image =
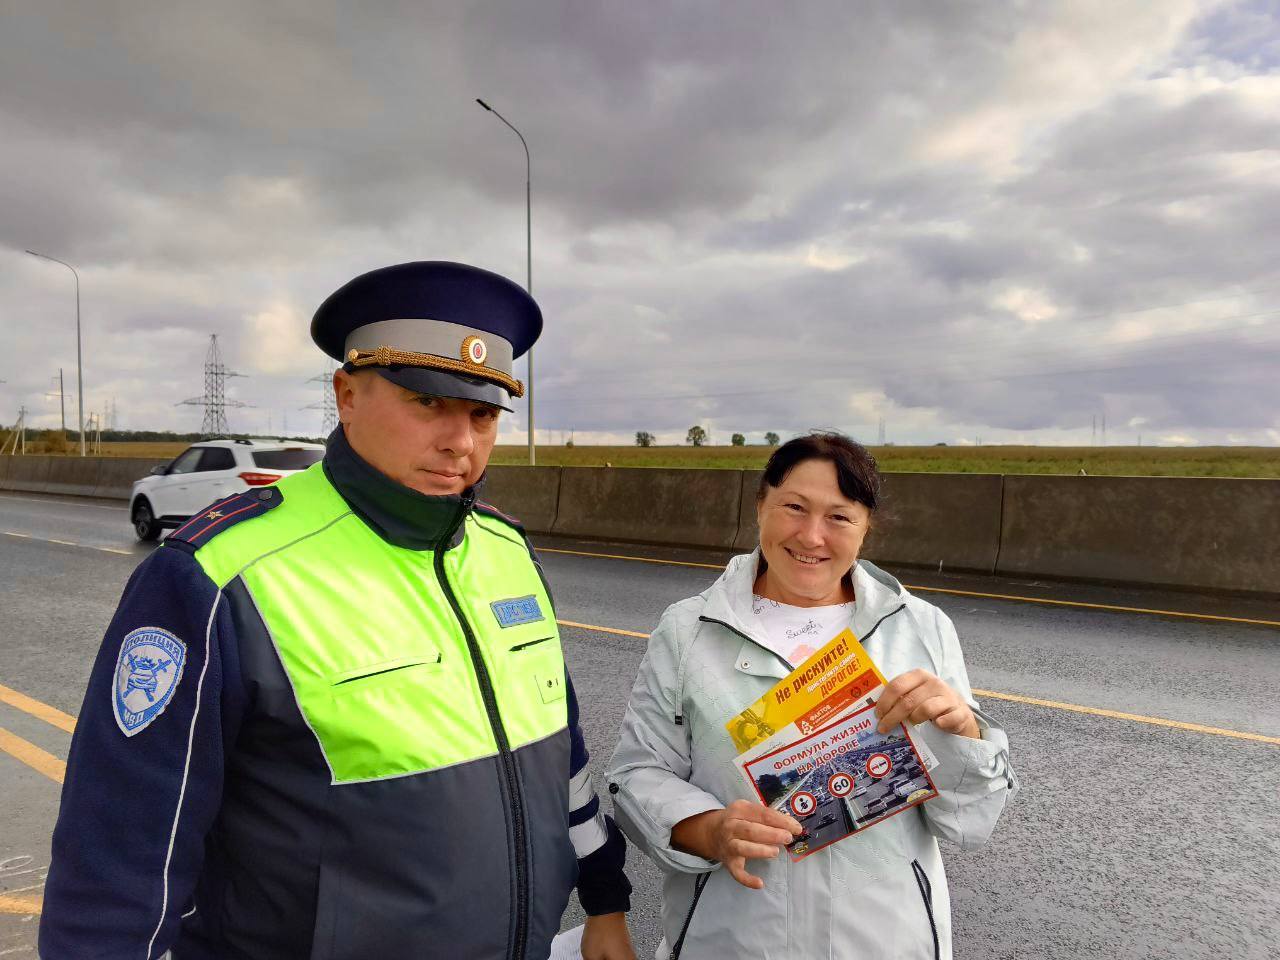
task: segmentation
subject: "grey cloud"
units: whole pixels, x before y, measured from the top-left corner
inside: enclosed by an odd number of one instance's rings
[[[205,336],[218,331],[237,365],[253,360],[252,316],[280,308],[302,316],[348,276],[390,261],[420,257],[462,258],[523,279],[524,158],[513,135],[472,101],[482,95],[523,129],[534,153],[534,285],[549,322],[538,360],[539,421],[549,428],[682,431],[694,417],[744,431],[833,425],[872,431],[882,409],[929,441],[964,431],[1025,432],[1081,426],[1099,409],[1182,432],[1280,428],[1280,399],[1264,377],[1266,352],[1227,317],[1280,306],[1272,233],[1280,217],[1275,96],[1231,82],[1270,69],[1278,17],[1258,4],[1214,6],[1197,22],[1189,5],[1110,4],[1106,17],[1082,17],[1075,5],[826,3],[784,9],[762,2],[738,4],[366,4],[359,9],[310,4],[44,5],[11,12],[0,44],[1,246],[41,246],[82,266],[95,349],[93,383],[117,392],[134,425],[179,423],[170,399],[196,392]],[[2,314],[65,329],[64,278],[26,266],[0,275]],[[290,376],[258,374],[235,389],[263,405],[240,422],[257,423],[312,402],[314,389]],[[1155,315],[1173,324],[1174,339],[1111,348],[1106,337],[1152,305],[1196,303]],[[1,370],[0,405],[47,378]],[[1049,304],[1053,316],[1032,324],[1016,314],[1018,290]],[[938,139],[993,117],[992,132],[943,150]],[[36,340],[19,332],[13,349],[37,356]],[[1187,80],[1188,65],[1221,82]],[[67,363],[63,345],[40,363]]]

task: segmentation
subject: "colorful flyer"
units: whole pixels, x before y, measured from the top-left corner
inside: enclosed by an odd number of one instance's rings
[[[885,734],[878,732],[873,703],[860,708],[801,738],[756,757],[742,759],[743,770],[762,802],[795,817],[805,830],[787,849],[795,862],[829,845],[938,795],[922,756],[902,723]]]
[[[858,701],[876,695],[886,681],[850,629],[845,629],[775,686],[762,698],[725,725],[738,754],[746,753],[793,727],[797,733],[808,733],[846,711]]]

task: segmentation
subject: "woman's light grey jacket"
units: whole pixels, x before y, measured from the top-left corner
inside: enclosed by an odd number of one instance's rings
[[[734,558],[718,581],[700,595],[670,606],[653,632],[632,693],[608,776],[618,819],[628,836],[660,866],[664,875],[660,960],[669,956],[689,916],[699,875],[711,872],[691,917],[680,956],[686,960],[826,960],[830,958],[901,960],[951,957],[950,899],[936,837],[973,849],[986,841],[1017,782],[1009,763],[1007,737],[974,703],[955,628],[941,610],[909,594],[895,578],[863,560],[853,572],[856,599],[852,628],[887,678],[921,667],[944,679],[974,707],[982,732],[981,741],[947,734],[926,723],[915,729],[940,761],[933,773],[939,796],[792,864],[784,853],[775,860],[751,860],[748,867],[767,883],[759,892],[742,887],[717,863],[675,850],[669,841],[673,826],[689,816],[723,807],[735,799],[756,799],[738,771],[724,723],[763,695],[793,668],[752,637],[751,599],[759,552]]]

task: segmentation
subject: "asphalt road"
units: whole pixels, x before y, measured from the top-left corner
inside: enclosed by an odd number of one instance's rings
[[[974,854],[945,848],[952,892],[956,958],[1076,958],[1092,954],[1129,958],[1263,958],[1280,952],[1280,831],[1280,744],[1150,722],[1154,719],[1280,739],[1280,627],[1064,605],[1076,602],[1280,622],[1280,604],[1088,586],[934,576],[899,570],[904,582],[932,589],[921,594],[947,611],[959,627],[973,687],[999,695],[980,698],[1009,730],[1023,791],[1007,811],[992,843]],[[133,543],[122,504],[0,493],[0,685],[72,715],[78,712],[91,660],[128,575],[150,549]],[[33,957],[38,902],[58,796],[56,761],[65,759],[70,737],[65,730],[1,701],[0,755],[4,817],[0,825],[0,957]],[[717,576],[716,569],[578,555],[582,552],[641,555],[715,565],[717,556],[636,547],[544,541],[543,557],[562,620],[644,634],[668,604],[701,590]],[[607,759],[645,641],[640,637],[565,626],[566,649],[585,717],[585,735],[598,764]],[[640,956],[652,956],[656,944],[657,874],[635,854],[629,868],[637,890],[631,923]],[[1058,603],[1032,603],[944,591],[1041,597]],[[1072,705],[1139,716],[1118,717],[1067,709]]]

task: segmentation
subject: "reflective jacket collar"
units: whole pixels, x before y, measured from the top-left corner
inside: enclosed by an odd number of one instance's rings
[[[394,481],[368,463],[355,452],[347,441],[343,427],[339,425],[329,437],[323,463],[325,475],[357,515],[386,541],[397,546],[414,550],[434,549],[444,542],[446,550],[459,544],[465,533],[464,522],[475,503],[480,484],[467,488],[461,495],[433,496],[425,495]]]
[[[767,644],[759,638],[756,618],[751,615],[752,600],[760,556],[758,547],[752,553],[732,558],[720,578],[701,595],[706,599],[701,618],[722,624],[772,655]],[[904,587],[891,575],[865,560],[857,560],[852,572],[855,595],[855,604],[851,627],[857,637],[866,636],[881,618],[903,602],[908,595]],[[746,672],[774,676],[776,667],[763,665],[761,656],[750,656],[745,646],[738,656],[737,668]]]

